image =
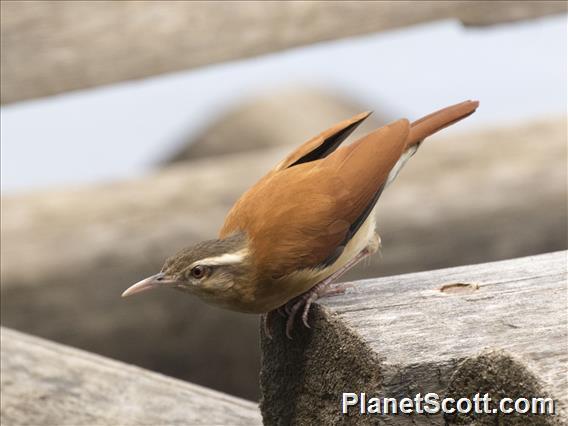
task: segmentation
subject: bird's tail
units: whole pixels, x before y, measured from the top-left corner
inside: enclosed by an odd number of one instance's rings
[[[479,105],[479,101],[473,101],[469,100],[445,108],[430,114],[422,118],[411,123],[411,127],[406,146],[407,149],[419,143],[428,137],[442,129],[451,125],[473,114]]]
[[[411,123],[410,131],[407,140],[405,150],[389,174],[386,185],[389,185],[397,176],[402,168],[406,163],[415,153],[423,140],[442,129],[451,125],[473,114],[479,105],[479,101],[474,101],[468,100],[439,110]]]

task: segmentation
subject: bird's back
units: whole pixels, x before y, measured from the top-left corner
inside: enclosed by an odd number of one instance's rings
[[[222,238],[241,230],[248,235],[255,259],[259,264],[268,265],[268,271],[272,277],[278,278],[301,269],[322,267],[334,260],[365,219],[369,209],[373,207],[377,197],[392,168],[402,154],[409,131],[408,120],[400,120],[373,132],[354,143],[336,150],[328,156],[270,172],[239,199],[230,212],[221,231]]]
[[[266,305],[272,304],[276,307],[305,291],[348,260],[362,244],[374,237],[374,222],[370,225],[368,219],[383,189],[392,179],[424,138],[474,112],[478,102],[467,101],[431,114],[411,124],[405,119],[399,120],[370,133],[350,145],[339,147],[342,142],[369,113],[364,113],[336,125],[300,146],[269,172],[237,201],[229,213],[220,232],[220,239],[242,231],[248,238],[248,249],[255,264],[257,286],[254,297],[261,299],[266,295]]]

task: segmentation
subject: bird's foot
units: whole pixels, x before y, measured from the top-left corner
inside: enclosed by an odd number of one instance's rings
[[[272,340],[272,319],[275,312],[275,310],[274,310],[272,311],[271,311],[261,315],[261,321],[264,332],[264,333],[268,339]]]
[[[262,314],[261,318],[261,322],[265,335],[272,341],[272,331],[273,327],[272,326],[274,318],[277,315],[287,319],[288,314],[287,314],[285,309],[286,305],[282,306],[265,314]]]
[[[342,267],[331,275],[318,283],[306,292],[291,300],[286,304],[276,310],[281,314],[285,313],[287,317],[286,326],[286,336],[292,340],[291,334],[296,316],[302,308],[302,321],[305,327],[310,328],[308,321],[309,310],[313,302],[323,295],[331,295],[342,294],[351,285],[339,285],[329,289],[330,284],[354,266],[360,261],[375,251],[374,247],[367,247]]]

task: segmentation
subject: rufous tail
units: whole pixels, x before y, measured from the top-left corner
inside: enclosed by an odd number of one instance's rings
[[[445,108],[430,114],[422,118],[411,123],[410,132],[407,141],[406,149],[421,142],[426,138],[442,129],[451,125],[473,114],[479,105],[479,101],[473,101],[469,100]]]
[[[424,117],[412,123],[411,123],[409,135],[402,155],[389,173],[385,186],[387,186],[394,181],[405,164],[415,153],[419,147],[419,143],[429,136],[450,125],[465,118],[473,113],[479,105],[479,101],[466,101],[461,103],[445,108]]]

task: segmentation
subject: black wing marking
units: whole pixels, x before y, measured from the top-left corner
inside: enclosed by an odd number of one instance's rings
[[[300,164],[309,162],[324,158],[333,152],[370,114],[353,123],[342,130],[334,134],[326,139],[316,148],[303,156],[287,167],[292,167]]]
[[[323,267],[327,267],[334,263],[341,255],[344,249],[349,242],[357,232],[373,210],[373,209],[384,189],[385,185],[383,183],[364,210],[351,225],[344,239],[338,246],[331,255],[318,266]]]

